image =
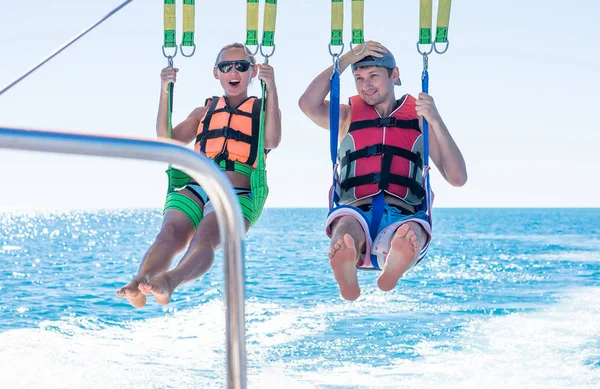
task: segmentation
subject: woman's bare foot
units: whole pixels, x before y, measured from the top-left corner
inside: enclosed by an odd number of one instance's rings
[[[349,234],[345,234],[343,238],[332,244],[328,255],[335,278],[338,283],[342,297],[348,300],[356,300],[360,295],[360,288],[358,282],[357,271],[356,267],[357,255],[354,239]]]
[[[117,290],[116,294],[120,297],[126,298],[133,307],[139,308],[143,307],[146,303],[146,295],[142,294],[138,287],[140,283],[146,281],[146,277],[138,275],[134,278],[127,284],[123,287]]]
[[[381,274],[377,280],[377,284],[380,289],[384,291],[388,291],[392,290],[419,252],[418,241],[417,237],[414,231],[410,229],[410,224],[403,224],[397,230],[392,239],[390,246],[390,250],[388,254]]]
[[[140,291],[145,295],[149,295],[152,294],[157,302],[162,305],[166,305],[170,302],[173,291],[169,283],[169,278],[167,272],[146,282],[140,282],[139,287]]]

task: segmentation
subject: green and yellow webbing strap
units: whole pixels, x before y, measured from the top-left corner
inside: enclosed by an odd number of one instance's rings
[[[176,31],[176,9],[175,0],[164,0],[164,42],[162,50],[164,55],[168,57],[165,51],[166,48],[173,48],[175,52],[170,56],[173,57],[177,54]]]
[[[165,51],[166,47],[175,49],[171,57],[176,56],[178,49],[176,41],[176,4],[175,0],[164,0],[164,36],[163,53],[166,57],[170,57]],[[195,53],[196,47],[194,40],[195,40],[195,0],[183,0],[183,32],[182,41],[180,45],[183,49],[184,46],[193,48],[191,54],[186,54],[181,50],[182,54],[186,57],[190,57]]]
[[[344,7],[343,0],[331,0],[331,37],[329,45],[329,51],[335,61],[338,56],[342,53],[344,48],[343,37]],[[352,38],[350,44],[350,49],[354,54],[359,55],[365,50],[364,41],[364,0],[352,0]],[[361,52],[354,52],[354,45],[363,45]],[[332,46],[342,46],[336,55],[332,51]]]
[[[246,25],[247,32],[246,37],[246,46],[258,46],[258,38],[259,4],[259,0],[247,0]]]
[[[451,0],[439,0],[436,34],[435,40],[434,47],[437,53],[442,54],[447,50],[448,46],[448,31],[450,15],[451,4]],[[436,49],[437,43],[446,43],[446,48],[441,52]]]
[[[331,46],[342,46],[338,55],[343,51],[343,23],[344,15],[343,0],[331,0],[331,36],[329,48],[331,54]]]
[[[272,55],[275,49],[274,39],[276,20],[277,0],[265,0],[262,42],[259,43],[258,31],[259,17],[259,0],[246,0],[246,6],[247,10],[246,15],[246,39],[245,46],[256,46],[256,50],[250,54],[254,55],[258,53],[259,47],[262,55],[266,58]],[[266,55],[262,52],[262,47],[274,47],[270,54]]]
[[[433,48],[437,53],[442,54],[448,49],[448,32],[451,4],[451,0],[439,0],[437,19],[437,23],[435,39],[433,39],[432,33],[433,29],[432,27],[433,19],[432,0],[420,0],[420,15],[419,38],[418,44],[428,45],[433,43]],[[436,44],[438,43],[445,43],[447,47],[442,51],[438,51]]]
[[[418,43],[423,45],[432,44],[432,0],[420,0],[420,8],[419,39]]]
[[[194,40],[195,38],[195,0],[183,0],[183,32],[182,41],[180,45],[182,55],[186,57],[191,57],[195,53],[196,47]],[[185,54],[183,51],[183,46],[193,47],[191,54]]]
[[[352,52],[357,55],[362,54],[365,48],[363,44],[362,51],[358,53],[354,52],[353,45],[362,44],[364,43],[364,0],[352,0],[352,38],[350,47]]]
[[[277,0],[265,0],[264,14],[263,25],[263,34],[260,49],[261,54],[266,60],[268,63],[268,57],[272,56],[275,50],[275,46],[274,39],[276,22],[277,4]],[[263,47],[271,47],[273,48],[270,54],[266,55],[263,51]]]
[[[247,0],[246,25],[246,47],[251,46],[256,46],[256,50],[251,54],[255,55],[258,51],[258,44],[259,46],[258,35],[259,11],[259,0]]]

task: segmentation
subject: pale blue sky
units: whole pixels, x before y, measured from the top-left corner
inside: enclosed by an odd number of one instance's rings
[[[464,188],[451,188],[434,169],[432,181],[437,207],[600,206],[600,191],[596,171],[600,169],[600,127],[594,117],[600,81],[600,59],[593,33],[600,7],[596,1],[549,2],[543,1],[470,1],[453,1],[449,33],[450,49],[445,55],[433,55],[430,60],[430,92],[466,160],[470,180]],[[160,71],[167,63],[162,54],[162,2],[137,0],[0,98],[0,121],[2,125],[133,136],[154,137]],[[330,25],[330,0],[280,0],[278,6],[275,54],[270,61],[275,68],[283,117],[283,141],[269,157],[268,165],[271,193],[267,207],[325,207],[331,178],[328,133],[312,124],[300,111],[296,103],[309,82],[331,62],[327,49]],[[161,163],[1,151],[0,208],[162,207],[166,185],[165,166]],[[0,87],[6,85],[46,55],[114,8],[120,1],[32,1],[6,2],[0,15],[3,57],[0,63]],[[223,92],[210,73],[216,53],[224,44],[245,40],[245,0],[200,2],[196,7],[197,54],[190,59],[177,55],[175,65],[181,69],[175,91],[174,120],[180,122],[208,96]],[[396,93],[419,93],[422,61],[415,48],[418,31],[418,1],[365,0],[365,38],[383,42],[396,56],[404,85]],[[342,100],[356,92],[349,71],[342,75]],[[350,0],[346,0],[345,42],[350,40]],[[257,82],[251,92],[259,93]],[[181,13],[177,27],[181,33]]]

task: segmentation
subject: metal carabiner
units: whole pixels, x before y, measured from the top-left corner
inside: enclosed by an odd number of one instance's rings
[[[416,45],[418,53],[423,55],[427,54],[428,55],[432,53],[434,48],[432,44],[428,52],[422,51],[420,48],[420,43],[418,42],[417,41]]]
[[[246,44],[244,44],[244,47],[247,52],[252,56],[254,56],[258,53],[260,45],[259,44],[256,46],[256,50],[253,52],[250,50]]]
[[[162,47],[162,52],[165,57],[167,58],[171,57],[172,58],[176,56],[177,55],[178,47],[176,44],[174,47],[174,53],[171,55],[169,55],[166,53],[164,43]]]
[[[362,46],[362,50],[358,53],[355,52],[351,41],[350,43],[350,50],[353,54],[357,56],[363,54],[366,48],[366,45],[363,41]]]
[[[274,54],[276,47],[276,46],[277,45],[273,44],[271,53],[270,54],[266,54],[264,53],[262,47],[264,46],[261,44],[257,47],[259,47],[261,55],[265,58],[265,63],[268,63],[268,58],[272,56]]]
[[[332,46],[330,42],[328,45],[328,49],[330,54],[332,57],[336,55],[338,56],[342,54],[345,46],[344,42],[343,44],[342,42],[341,47],[338,53],[333,53],[331,47],[332,49]]]
[[[446,41],[446,46],[443,51],[438,51],[437,46],[435,41],[433,44],[433,46],[436,53],[441,54],[445,53],[448,49],[449,45],[449,41]]]
[[[181,45],[181,47],[180,51],[183,56],[188,58],[193,56],[196,50],[196,44],[194,43],[192,52],[189,55],[184,53],[183,49],[183,45]]]

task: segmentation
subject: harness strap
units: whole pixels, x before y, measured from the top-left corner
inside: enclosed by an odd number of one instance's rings
[[[340,185],[343,190],[348,190],[354,187],[371,184],[379,184],[379,188],[383,190],[387,190],[389,184],[400,185],[408,188],[419,198],[423,198],[426,192],[419,182],[411,178],[393,174],[387,174],[387,185],[381,185],[383,173],[371,173],[346,179],[341,182]]]
[[[349,133],[361,129],[375,127],[395,127],[405,129],[410,129],[415,130],[421,132],[418,119],[404,120],[397,119],[394,117],[388,117],[384,118],[380,118],[360,121],[352,122],[349,128]]]
[[[241,116],[252,117],[252,113],[245,112],[237,108],[229,107],[231,106],[226,105],[225,107],[213,110],[212,113],[213,114],[221,112],[226,112],[232,114],[240,115]]]
[[[219,96],[213,96],[208,109],[205,115],[203,122],[203,129],[200,135],[208,134],[209,130],[210,122],[219,100]],[[197,142],[200,141],[200,150],[205,153],[206,145],[206,140],[198,140],[197,136]],[[208,98],[206,102],[208,104]]]
[[[395,146],[376,144],[349,153],[341,159],[340,166],[343,168],[349,164],[361,158],[365,158],[385,154],[391,154],[409,160],[418,166],[422,168],[423,164],[423,161],[419,153],[415,153],[409,150]]]
[[[242,133],[242,132],[226,126],[218,130],[214,130],[210,131],[206,134],[202,133],[197,135],[196,142],[201,142],[206,143],[207,140],[211,139],[220,138],[224,137],[224,138],[242,142],[251,144],[255,137]]]
[[[333,180],[332,187],[329,194],[329,208],[331,209],[335,206],[339,205],[339,194],[336,190],[337,182],[338,178],[336,173],[337,165],[337,160],[340,112],[340,77],[337,66],[337,61],[334,67],[330,82],[330,154],[332,163],[333,175]]]
[[[225,160],[221,160],[217,162],[220,168],[225,171],[232,171],[240,173],[249,177],[251,176],[254,169],[247,165],[240,163],[236,161]]]
[[[251,134],[250,151],[246,165],[253,166],[257,160],[258,153],[259,147],[259,139],[264,139],[264,134],[262,138],[260,133],[261,119],[262,112],[261,105],[265,98],[258,99],[258,98],[254,100],[252,108],[252,112],[250,116],[252,119],[252,127]],[[262,148],[261,152],[264,152],[264,141]]]

